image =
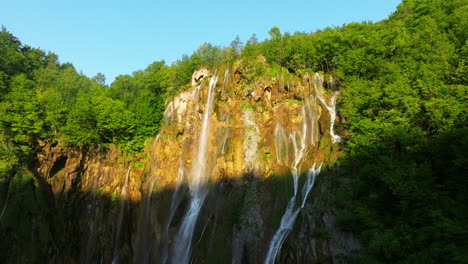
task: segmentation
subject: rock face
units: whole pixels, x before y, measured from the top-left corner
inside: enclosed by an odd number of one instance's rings
[[[192,86],[196,86],[198,84],[196,83],[200,81],[205,77],[211,77],[212,75],[208,69],[204,68],[200,68],[193,73],[191,81]]]
[[[322,164],[322,172],[317,176],[316,183],[302,209],[300,195],[294,205],[299,215],[276,258],[279,263],[339,263],[340,258],[359,248],[359,243],[350,235],[339,230],[334,222],[337,212],[333,203],[334,178],[338,172],[332,168],[339,155],[339,142],[332,137],[334,132],[328,107],[334,91],[324,91],[322,75],[306,74],[298,76],[283,72],[274,77],[247,78],[245,71],[239,64],[218,73],[212,113],[209,117],[210,130],[207,136],[206,171],[208,192],[197,218],[189,255],[192,263],[264,263],[272,239],[294,190],[292,170],[298,170],[298,189],[300,193],[309,168],[316,162]],[[128,162],[116,148],[69,149],[50,142],[40,142],[35,169],[37,177],[42,180],[43,191],[49,194],[49,208],[58,215],[52,220],[57,223],[55,239],[60,246],[55,257],[66,262],[89,263],[169,263],[175,253],[176,236],[191,202],[192,165],[197,153],[203,115],[207,109],[208,81],[215,76],[206,69],[200,69],[192,75],[192,88],[181,93],[168,102],[161,131],[148,146],[147,156]],[[128,185],[124,184],[129,170]]]
[[[122,153],[116,147],[103,148],[99,147],[75,149],[61,147],[59,143],[39,142],[39,147],[36,158],[35,174],[41,184],[42,190],[48,198],[48,208],[51,212],[51,225],[55,235],[54,239],[59,246],[58,253],[55,257],[58,261],[67,263],[72,260],[82,263],[89,263],[97,261],[97,256],[105,256],[110,259],[112,255],[112,246],[115,239],[114,233],[117,232],[117,221],[119,210],[118,205],[120,200],[124,199],[127,204],[138,204],[141,199],[141,195],[136,177],[128,177],[129,184],[125,191],[123,190],[127,169],[123,165]],[[134,176],[141,174],[141,169],[136,168],[130,173]],[[127,211],[127,222],[131,211],[136,210],[129,207]]]

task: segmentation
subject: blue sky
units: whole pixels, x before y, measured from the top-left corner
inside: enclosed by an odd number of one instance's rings
[[[379,21],[395,11],[401,0],[310,0],[266,1],[262,0],[214,1],[156,1],[82,0],[78,1],[22,0],[2,0],[0,4],[0,24],[3,25],[23,43],[59,54],[60,62],[72,62],[78,70],[91,77],[100,72],[104,73],[109,85],[119,74],[130,74],[134,71],[143,69],[154,61],[164,59],[168,64],[186,54],[190,54],[201,44],[208,42],[215,45],[227,46],[238,34],[244,43],[254,32],[260,41],[266,38],[271,27],[278,26],[282,32],[310,32],[330,26],[340,26],[346,23],[368,21]]]

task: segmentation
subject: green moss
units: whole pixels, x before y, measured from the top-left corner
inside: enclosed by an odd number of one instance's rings
[[[282,103],[287,104],[291,106],[294,105],[303,105],[304,103],[304,102],[300,100],[290,99],[286,99],[281,102]]]
[[[322,148],[325,147],[329,146],[328,147],[332,146],[331,145],[331,139],[328,137],[322,137],[320,140],[319,146]]]
[[[132,162],[132,165],[138,168],[143,168],[145,165],[145,163],[141,162],[134,161],[136,162]]]
[[[242,109],[245,110],[247,109],[254,110],[253,104],[252,106],[249,102],[248,102],[244,100],[242,102]]]
[[[225,102],[223,101],[219,101],[218,104],[218,106],[221,106],[225,108],[229,109],[229,105]]]
[[[114,191],[111,196],[111,206],[114,207],[120,204],[120,202],[125,198],[122,195],[115,190]]]
[[[103,186],[101,187],[99,187],[96,191],[96,195],[99,196],[104,194],[105,192],[105,187]]]

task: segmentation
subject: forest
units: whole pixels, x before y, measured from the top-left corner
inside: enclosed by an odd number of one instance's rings
[[[245,43],[238,38],[224,48],[204,43],[190,55],[185,55],[168,66],[165,61],[156,61],[143,70],[119,76],[108,86],[102,73],[90,78],[77,71],[71,63],[61,63],[57,54],[28,46],[3,27],[0,32],[0,241],[0,245],[7,245],[5,233],[11,240],[25,235],[21,231],[28,222],[20,219],[45,214],[35,202],[28,202],[28,197],[40,195],[25,182],[35,183],[34,175],[29,171],[40,143],[47,140],[78,148],[115,145],[128,156],[137,156],[144,148],[149,138],[154,137],[160,129],[166,102],[188,88],[193,71],[202,67],[210,69],[238,63],[249,69],[247,78],[286,71],[300,76],[306,73],[318,72],[333,78],[340,93],[337,104],[340,131],[344,131],[344,151],[338,162],[343,177],[339,179],[350,187],[336,194],[337,205],[347,212],[338,218],[340,227],[355,234],[366,247],[355,263],[468,263],[468,173],[468,129],[467,125],[468,95],[468,2],[464,0],[404,0],[387,19],[377,22],[361,22],[310,32],[283,33],[278,27],[271,27],[268,40],[258,40],[254,33]],[[5,214],[5,201],[12,207],[19,206],[23,210]],[[14,199],[7,199],[14,192],[24,194]],[[51,239],[44,235],[44,243]]]

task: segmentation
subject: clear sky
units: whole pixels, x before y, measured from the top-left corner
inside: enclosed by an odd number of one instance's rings
[[[254,32],[260,41],[266,38],[271,27],[278,26],[282,32],[310,32],[330,26],[340,26],[349,22],[378,21],[385,18],[394,11],[401,0],[290,0],[278,1],[274,0],[200,1],[179,1],[137,0],[130,1],[108,0],[0,0],[0,24],[4,26],[23,43],[35,47],[58,54],[60,61],[73,63],[76,69],[91,77],[100,72],[104,73],[109,85],[119,74],[130,74],[134,71],[143,69],[154,61],[164,59],[168,64],[178,59],[184,54],[190,55],[199,45],[207,42],[215,45],[226,46],[238,35],[244,43]]]

